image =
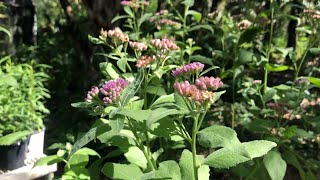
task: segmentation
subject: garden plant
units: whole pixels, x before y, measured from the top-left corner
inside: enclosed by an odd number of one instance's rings
[[[275,0],[255,1],[207,1],[203,4],[193,0],[177,0],[155,1],[132,0],[121,2],[122,11],[112,19],[113,27],[102,28],[94,33],[88,33],[87,40],[94,48],[94,59],[99,59],[99,82],[91,83],[86,95],[82,93],[82,102],[72,102],[71,106],[90,115],[94,121],[85,122],[86,126],[74,135],[76,138],[62,144],[53,144],[49,149],[59,149],[56,154],[42,158],[36,162],[35,166],[57,163],[64,163],[64,168],[61,174],[61,179],[101,179],[105,177],[112,179],[185,179],[195,180],[216,179],[318,179],[320,175],[320,131],[319,96],[320,78],[319,59],[320,5],[318,1]],[[78,79],[93,78],[94,74],[81,74]],[[74,17],[80,18],[83,14],[75,12]],[[205,8],[210,3],[216,9]]]

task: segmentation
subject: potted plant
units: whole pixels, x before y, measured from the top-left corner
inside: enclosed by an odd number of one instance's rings
[[[44,86],[44,82],[48,80],[49,76],[43,70],[49,66],[41,64],[32,63],[16,64],[12,63],[10,57],[8,56],[0,60],[0,125],[0,170],[11,170],[24,166],[24,161],[28,147],[29,135],[40,131],[44,128],[43,119],[50,111],[44,106],[45,98],[50,98],[49,91]]]

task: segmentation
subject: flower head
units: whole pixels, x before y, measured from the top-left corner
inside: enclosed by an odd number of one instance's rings
[[[129,36],[123,33],[120,28],[116,28],[113,30],[109,30],[107,34],[110,38],[116,39],[122,42],[123,43],[128,43],[129,41]]]
[[[160,39],[154,39],[150,40],[150,43],[156,48],[163,51],[176,50],[179,48],[173,41],[167,38],[164,38]]]
[[[89,90],[85,99],[86,102],[92,102],[93,98],[99,94],[99,88],[95,86],[93,86],[90,91]]]
[[[156,57],[153,55],[154,56],[149,56],[145,55],[140,57],[139,58],[137,61],[136,67],[140,67],[138,68],[142,67],[144,68],[151,63],[155,61],[156,61]]]
[[[201,77],[195,81],[195,85],[200,89],[205,90],[211,89],[209,90],[217,90],[219,87],[223,85],[223,84],[220,78],[208,77]]]
[[[107,34],[108,34],[107,30],[104,30],[102,27],[100,31],[100,36],[103,38],[107,38]]]
[[[237,24],[237,25],[240,30],[244,30],[248,28],[252,25],[252,22],[248,21],[250,20],[245,19],[241,21]]]
[[[199,62],[195,62],[190,64],[185,65],[181,68],[178,68],[172,71],[172,75],[175,77],[187,75],[194,74],[198,72],[201,72],[203,70],[204,66],[205,65]]]
[[[188,81],[183,81],[185,82],[176,82],[174,85],[174,89],[182,96],[186,98],[190,101],[192,101],[199,105],[202,104],[209,104],[213,102],[214,98],[214,93],[210,91],[198,89],[197,86],[194,85],[189,83]]]
[[[165,15],[163,14],[168,14],[168,10],[164,9],[162,10],[158,11],[160,12],[155,13],[156,16]]]
[[[130,47],[140,52],[143,51],[145,51],[146,50],[148,46],[144,43],[130,41],[129,43]]]
[[[142,1],[134,0],[130,1],[124,0],[125,1],[121,1],[121,3],[123,6],[127,6],[131,7],[135,9],[138,9],[141,5],[146,6],[148,6],[150,3],[147,1]]]
[[[106,97],[103,98],[103,102],[106,104],[110,104],[115,102],[118,101],[121,95],[122,91],[126,88],[129,83],[127,80],[120,78],[119,78],[115,80],[111,80],[107,82],[103,85],[102,84],[102,88],[100,88],[100,92]]]

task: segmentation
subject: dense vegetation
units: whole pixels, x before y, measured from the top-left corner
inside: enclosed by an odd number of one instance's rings
[[[198,1],[188,0],[116,1],[64,0],[36,1],[18,4],[8,1],[1,13],[1,55],[17,64],[27,63],[31,64],[38,63],[41,71],[50,77],[45,84],[52,94],[46,105],[51,112],[44,121],[47,131],[47,153],[52,155],[38,161],[37,165],[59,162],[64,168],[56,175],[66,179],[97,179],[105,177],[113,179],[150,179],[154,178],[185,179],[319,179],[320,161],[320,99],[319,95],[320,79],[319,59],[320,55],[320,5],[318,1],[276,0],[251,1],[245,0]]]

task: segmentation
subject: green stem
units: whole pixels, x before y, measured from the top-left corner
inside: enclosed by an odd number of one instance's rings
[[[190,144],[192,143],[192,139],[189,134],[187,130],[182,122],[183,121],[179,121],[179,127],[180,127],[183,134]]]
[[[309,44],[311,43],[308,43],[308,47],[307,48],[300,62],[297,70],[295,74],[294,80],[296,80],[298,78],[300,70],[305,60],[307,54],[310,49],[314,46],[318,39],[316,39],[311,45],[311,47]]]
[[[273,0],[270,0],[271,16],[270,32],[269,39],[268,47],[267,51],[267,55],[266,60],[267,58],[267,63],[269,63],[270,59],[271,47],[273,35],[273,30],[274,28],[273,23],[274,15]],[[265,67],[264,80],[264,93],[266,93],[267,89],[268,73],[268,71]]]
[[[192,149],[193,164],[194,174],[194,179],[197,180],[198,180],[198,168],[196,160],[196,138],[198,126],[198,116],[196,117],[194,117],[194,121],[192,135],[192,145],[191,143]]]
[[[152,161],[153,158],[152,157],[147,151],[146,153],[146,150],[137,133],[136,129],[135,129],[133,124],[131,123],[130,119],[127,118],[128,122],[128,125],[131,131],[132,131],[135,138],[136,143],[137,145],[143,153],[148,163],[148,167],[150,167],[152,171],[155,170],[155,166]]]
[[[232,129],[234,129],[235,125],[235,109],[234,104],[231,104],[232,114],[232,125],[231,123]]]

